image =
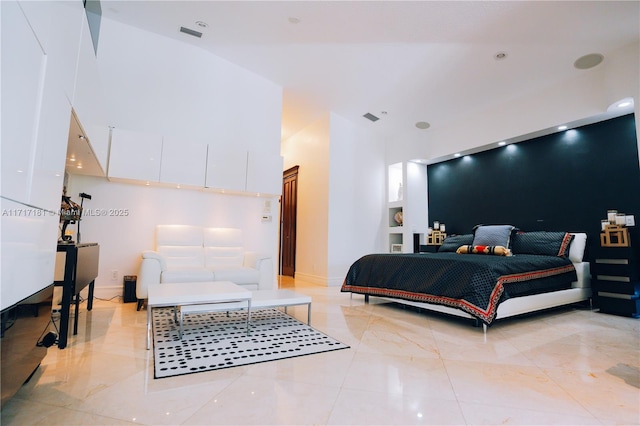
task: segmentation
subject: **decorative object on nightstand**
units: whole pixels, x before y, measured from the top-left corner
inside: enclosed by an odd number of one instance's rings
[[[441,222],[435,220],[433,228],[429,228],[427,238],[427,245],[435,245],[440,246],[443,242],[446,237],[445,229],[445,225],[440,223]]]
[[[637,252],[631,247],[628,230],[625,226],[626,221],[625,215],[614,210],[609,210],[607,214],[607,221],[602,220],[602,231],[600,237],[601,247],[596,248],[595,259],[591,266],[592,282],[594,293],[594,301],[600,312],[640,318],[640,263]]]
[[[626,223],[626,217],[624,213],[618,213],[617,210],[608,210],[607,215],[607,220],[602,220],[601,225],[602,231],[600,235],[600,242],[602,247],[629,247],[630,245],[629,232],[625,225]]]

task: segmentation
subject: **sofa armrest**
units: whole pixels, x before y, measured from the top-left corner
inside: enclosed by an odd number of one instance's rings
[[[136,295],[137,299],[147,299],[148,295],[148,289],[149,285],[160,283],[161,275],[162,271],[166,270],[166,259],[158,253],[153,251],[144,251],[142,254],[142,261],[140,265],[139,271],[136,284]]]
[[[160,264],[162,272],[163,271],[167,270],[167,265],[166,258],[162,255],[159,253],[155,251],[147,250],[149,251],[143,251],[142,254],[142,258],[145,259],[154,259],[158,261]]]
[[[257,269],[259,271],[260,275],[258,286],[258,290],[266,290],[273,289],[275,277],[273,273],[273,264],[271,256],[267,253],[249,252],[245,252],[243,266]]]
[[[245,252],[244,255],[243,267],[249,267],[259,269],[259,265],[262,260],[270,260],[271,256],[267,253],[251,252]]]

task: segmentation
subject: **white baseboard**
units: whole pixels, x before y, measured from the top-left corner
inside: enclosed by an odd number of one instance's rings
[[[94,298],[123,302],[123,288],[120,284],[120,286],[94,286]],[[80,293],[81,297],[85,299],[88,297],[88,287],[85,287]],[[115,298],[120,295],[119,300]]]

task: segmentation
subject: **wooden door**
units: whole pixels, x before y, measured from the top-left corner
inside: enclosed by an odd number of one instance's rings
[[[295,277],[296,239],[297,198],[297,183],[299,166],[295,166],[283,172],[283,186],[281,207],[280,258],[280,275]]]

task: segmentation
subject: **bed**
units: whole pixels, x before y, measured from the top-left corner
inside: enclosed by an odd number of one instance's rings
[[[374,254],[363,256],[351,265],[340,291],[365,295],[365,301],[371,296],[381,297],[391,301],[458,316],[473,319],[485,329],[499,319],[589,300],[591,296],[589,263],[583,260],[587,234],[563,232],[523,232],[510,225],[477,226],[472,234],[447,237],[437,253],[403,254]]]

